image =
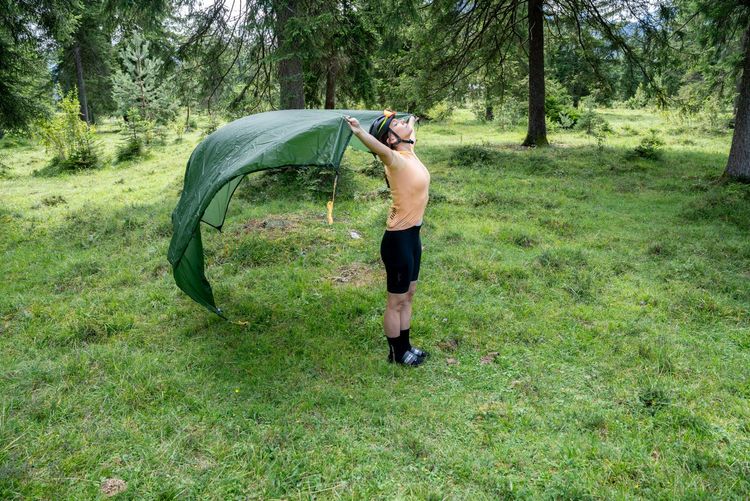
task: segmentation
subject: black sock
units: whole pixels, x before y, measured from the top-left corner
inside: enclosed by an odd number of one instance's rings
[[[400,360],[404,354],[409,348],[404,344],[403,340],[404,340],[403,336],[399,336],[394,338],[388,337],[387,338],[390,350],[394,355],[395,360]]]
[[[400,337],[404,339],[404,345],[406,346],[406,350],[411,350],[412,347],[410,343],[409,336],[410,328],[406,328],[408,329],[402,330],[400,332]]]

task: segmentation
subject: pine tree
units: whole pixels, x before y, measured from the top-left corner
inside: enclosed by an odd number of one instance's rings
[[[134,109],[138,113],[138,119],[157,123],[167,123],[175,117],[177,110],[177,104],[170,91],[170,83],[160,83],[161,61],[155,58],[149,58],[149,42],[143,39],[139,33],[135,33],[131,41],[123,50],[121,54],[125,71],[117,71],[113,77],[113,95],[118,107],[118,112],[128,118]]]

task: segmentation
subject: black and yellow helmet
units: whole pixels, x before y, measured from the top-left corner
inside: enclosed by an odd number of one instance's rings
[[[390,128],[391,123],[396,117],[396,112],[388,110],[384,110],[384,114],[375,119],[370,126],[369,133],[377,139],[381,143],[393,149],[395,145],[404,142],[404,143],[415,144],[414,140],[402,138],[392,130]],[[396,143],[388,144],[388,138],[390,134],[396,137]]]
[[[369,133],[383,144],[388,145],[387,140],[389,134],[391,121],[396,117],[396,112],[388,110],[384,110],[384,114],[375,119],[370,126]]]

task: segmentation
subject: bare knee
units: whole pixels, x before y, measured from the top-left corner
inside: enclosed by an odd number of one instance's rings
[[[401,294],[388,293],[387,307],[390,309],[400,311],[410,302],[409,292]]]

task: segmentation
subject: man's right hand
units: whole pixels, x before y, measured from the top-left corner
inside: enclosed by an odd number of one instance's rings
[[[345,121],[346,120],[350,127],[353,132],[357,132],[362,129],[361,128],[359,121],[355,118],[348,116],[344,116]]]

